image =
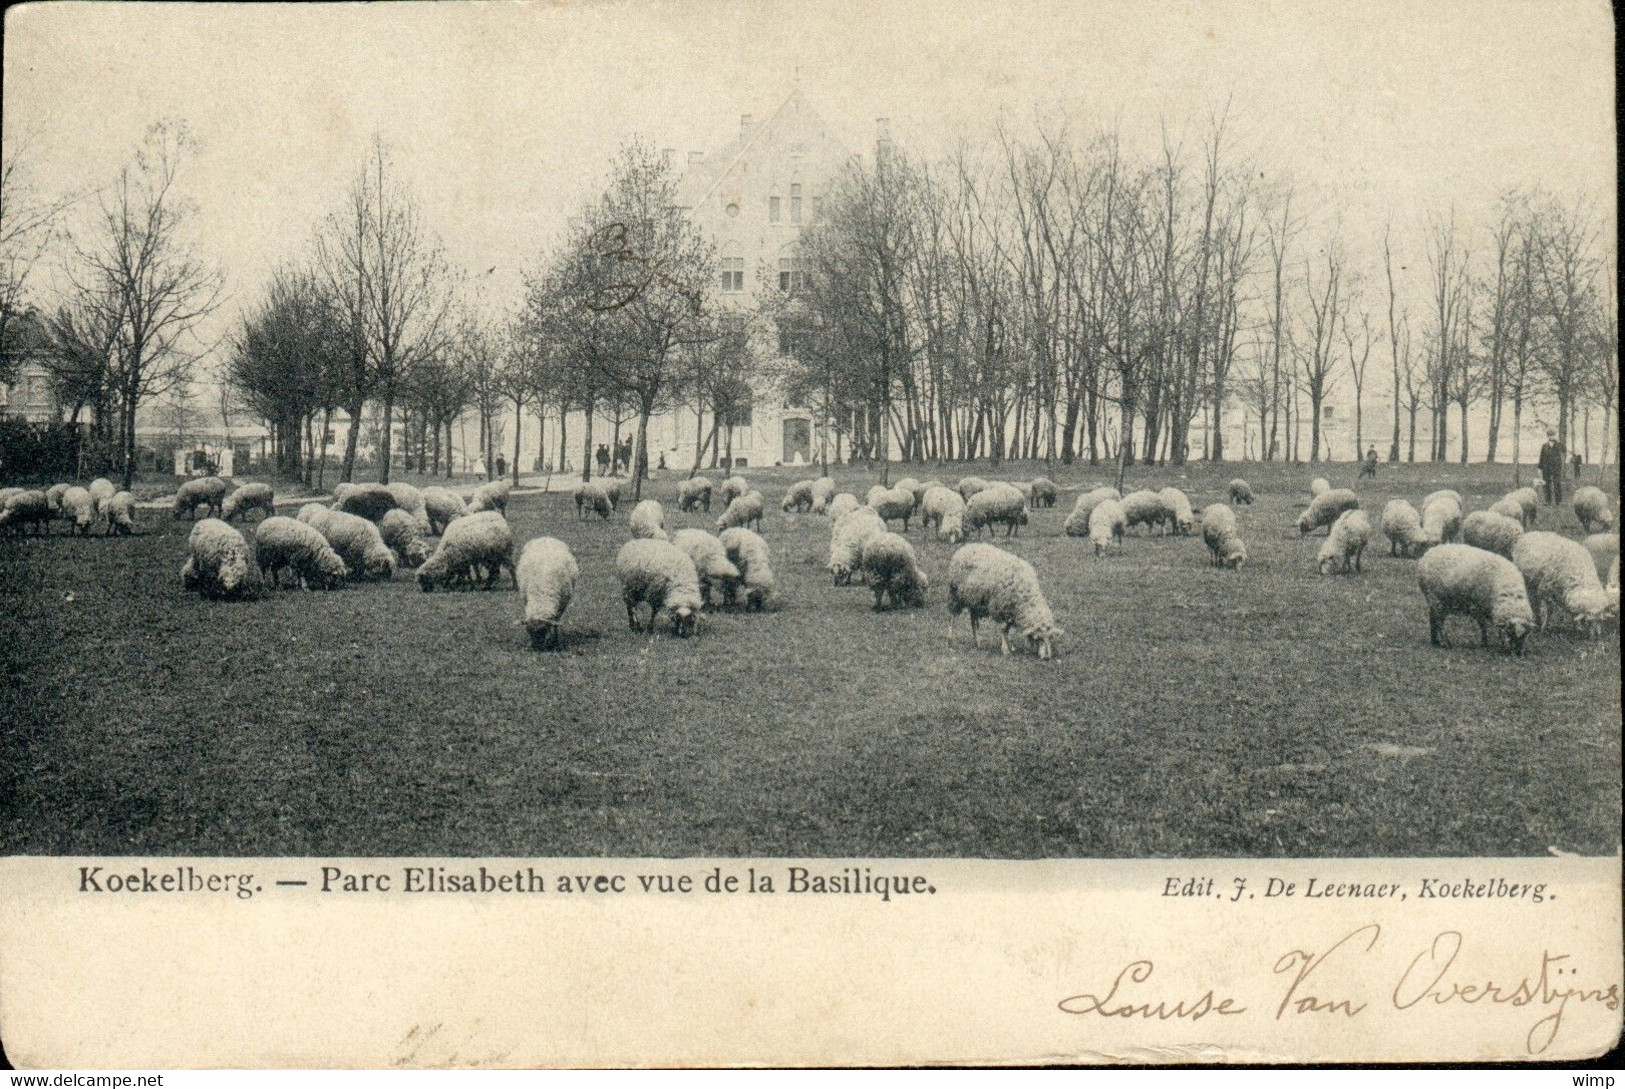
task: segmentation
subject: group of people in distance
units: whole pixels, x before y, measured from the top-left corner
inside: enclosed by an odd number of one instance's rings
[[[1565,448],[1558,439],[1556,429],[1548,428],[1546,441],[1539,453],[1538,466],[1543,482],[1544,498],[1547,505],[1560,505],[1563,501],[1563,476],[1566,463],[1572,466],[1574,478],[1578,480],[1582,462],[1581,455],[1577,452],[1573,454],[1571,459],[1565,456]],[[1373,444],[1368,450],[1362,464],[1359,478],[1376,477],[1379,460],[1377,450]]]

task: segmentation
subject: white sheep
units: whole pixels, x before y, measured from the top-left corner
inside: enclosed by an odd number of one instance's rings
[[[860,508],[862,504],[855,495],[848,493],[840,493],[832,498],[825,514],[832,524],[845,515]]]
[[[1599,533],[1588,535],[1581,544],[1593,558],[1598,577],[1606,582],[1607,574],[1612,562],[1620,554],[1620,535],[1616,533]]]
[[[448,488],[440,486],[431,486],[421,490],[426,514],[430,524],[429,534],[437,536],[444,533],[446,527],[454,520],[468,514],[467,505],[463,498]]]
[[[600,478],[600,482],[613,504],[618,508],[621,504],[623,486],[625,482],[620,478]]]
[[[741,476],[734,475],[725,479],[717,488],[717,496],[720,503],[725,508],[735,499],[748,493],[751,489],[746,479]]]
[[[1238,520],[1233,509],[1223,503],[1214,503],[1204,509],[1202,521],[1202,536],[1213,566],[1236,568],[1246,561],[1247,553],[1239,534]]]
[[[184,513],[196,519],[198,506],[206,507],[217,513],[221,510],[228,487],[227,483],[217,476],[208,476],[185,481],[179,488],[173,502],[173,517],[179,519]]]
[[[1059,490],[1054,482],[1046,477],[1040,476],[1030,481],[1030,492],[1032,505],[1035,509],[1038,507],[1053,508],[1058,498]]]
[[[781,504],[781,511],[788,513],[794,510],[798,513],[808,510],[813,510],[816,505],[814,490],[815,480],[803,480],[794,483],[787,489]]]
[[[739,583],[728,583],[725,588],[725,598],[731,605],[736,586],[744,590],[747,609],[762,610],[775,585],[775,579],[766,542],[756,533],[741,527],[729,527],[719,535],[727,558],[740,572]]]
[[[912,490],[899,487],[890,489],[881,489],[878,494],[871,492],[869,504],[881,518],[883,522],[900,519],[906,532],[916,506],[915,496]]]
[[[1245,480],[1238,478],[1230,481],[1228,487],[1228,493],[1232,503],[1238,505],[1251,505],[1255,500],[1255,496],[1249,484]]]
[[[6,503],[15,496],[22,494],[29,489],[25,489],[17,486],[0,487],[0,509],[3,509]],[[52,490],[59,488],[65,490],[68,485],[53,485]]]
[[[872,508],[864,506],[856,509],[837,520],[832,527],[830,555],[828,565],[835,586],[849,584],[853,573],[861,568],[862,548],[870,537],[886,531],[884,523]]]
[[[557,649],[562,646],[561,618],[575,594],[579,577],[579,566],[567,544],[552,537],[538,537],[527,542],[521,552],[515,571],[515,577],[521,600],[522,615],[533,649],[544,650],[550,645]]]
[[[399,505],[389,486],[379,483],[345,484],[334,489],[331,509],[375,522],[381,519],[392,509],[397,509]]]
[[[86,487],[96,505],[98,510],[119,490],[106,478],[98,477],[92,481]]]
[[[1301,515],[1298,521],[1300,536],[1308,535],[1316,529],[1331,526],[1345,511],[1359,508],[1359,501],[1354,492],[1348,489],[1329,489],[1319,493]]]
[[[386,513],[377,524],[381,537],[397,558],[400,567],[413,568],[420,566],[432,552],[432,546],[419,535],[422,527],[417,517],[405,509],[397,508]]]
[[[43,533],[52,515],[46,492],[17,489],[5,498],[0,509],[0,528],[6,528],[19,535],[23,534],[28,527],[32,526],[36,533]]]
[[[1488,511],[1517,521],[1521,528],[1528,528],[1528,524],[1525,519],[1524,509],[1519,501],[1508,495],[1497,500],[1489,507]]]
[[[1609,497],[1599,488],[1589,485],[1577,489],[1573,495],[1573,508],[1578,519],[1587,534],[1612,526],[1614,521],[1613,515],[1609,508]]]
[[[1435,501],[1441,499],[1447,499],[1455,503],[1457,507],[1465,510],[1464,500],[1459,492],[1454,489],[1438,489],[1425,496],[1418,508],[1425,511],[1427,507]]]
[[[1458,540],[1462,521],[1462,509],[1459,502],[1448,495],[1436,495],[1423,505],[1421,512],[1423,540],[1450,543]]]
[[[1129,493],[1120,500],[1125,517],[1126,528],[1132,528],[1138,525],[1144,525],[1148,530],[1154,528],[1160,531],[1169,516],[1169,512],[1159,493],[1144,488]]]
[[[665,527],[663,506],[657,500],[647,499],[639,502],[634,508],[629,519],[629,529],[633,537],[663,540],[667,539]]]
[[[617,554],[616,567],[622,586],[629,627],[633,631],[641,630],[635,611],[639,604],[646,603],[650,606],[648,629],[652,634],[656,618],[663,608],[669,614],[674,635],[685,637],[697,631],[698,615],[703,606],[697,570],[688,555],[671,542],[646,539],[635,539],[626,543]]]
[[[387,486],[398,510],[404,511],[413,519],[419,535],[424,536],[434,535],[435,530],[427,509],[427,501],[422,490],[411,484],[402,482],[393,482]]]
[[[891,489],[906,491],[915,496],[915,509],[918,509],[919,497],[923,496],[923,489],[919,481],[910,476],[906,476],[890,485]]]
[[[710,533],[698,528],[687,528],[676,531],[671,542],[691,559],[698,574],[701,602],[709,605],[713,589],[720,592],[724,600],[730,600],[741,577],[739,569],[729,560],[722,542]]]
[[[925,492],[921,507],[921,518],[922,528],[929,529],[934,527],[939,538],[956,544],[963,540],[965,533],[964,526],[965,502],[958,492],[937,484]]]
[[[286,569],[294,575],[294,585],[309,589],[337,589],[343,585],[350,572],[343,560],[314,526],[287,516],[269,516],[259,522],[255,531],[255,554],[262,579],[268,576],[271,586],[279,588],[281,572]]]
[[[1006,537],[1014,535],[1020,526],[1028,524],[1025,498],[1019,489],[1007,483],[995,483],[974,493],[967,501],[964,520],[966,528],[978,535],[983,527],[988,527],[991,534],[993,525],[1001,523],[1006,525]]]
[[[925,494],[932,488],[945,486],[943,482],[937,479],[933,479],[922,483],[917,483],[913,489],[916,499],[916,514],[923,506]]]
[[[1158,495],[1166,512],[1166,524],[1176,536],[1188,536],[1194,531],[1196,520],[1190,501],[1182,490],[1172,487],[1167,487],[1160,490]]]
[[[223,520],[230,521],[240,515],[245,517],[250,509],[260,509],[263,518],[275,515],[274,492],[271,486],[260,482],[251,482],[238,487],[226,497],[221,507],[220,516]]]
[[[135,532],[134,510],[135,496],[126,490],[118,492],[103,505],[103,511],[106,521],[106,532],[110,535],[128,536]]]
[[[1372,534],[1372,527],[1366,513],[1353,508],[1341,514],[1330,530],[1317,555],[1317,567],[1321,575],[1362,571],[1362,556]]]
[[[1080,495],[1075,501],[1074,506],[1063,524],[1063,531],[1066,536],[1086,537],[1090,535],[1090,516],[1095,507],[1107,499],[1120,501],[1121,497],[1116,489],[1108,487],[1097,487]]]
[[[1467,615],[1478,623],[1483,647],[1489,645],[1489,627],[1494,626],[1506,639],[1512,652],[1522,657],[1526,637],[1533,625],[1533,616],[1524,580],[1515,564],[1504,557],[1465,544],[1442,544],[1425,554],[1418,565],[1418,583],[1428,606],[1431,642],[1436,646],[1450,648],[1445,622],[1451,615]]]
[[[830,502],[836,494],[836,484],[832,478],[825,476],[819,478],[813,482],[813,514],[826,515]]]
[[[457,583],[476,580],[483,569],[485,575],[484,588],[490,590],[496,585],[505,567],[518,587],[513,555],[515,544],[511,528],[500,511],[491,510],[473,513],[457,520],[448,526],[433,554],[418,568],[417,577],[421,589],[428,593],[438,586],[449,587]]]
[[[990,486],[990,482],[981,477],[972,475],[963,478],[958,482],[956,489],[967,503],[974,495]]]
[[[1104,496],[1087,515],[1089,537],[1097,559],[1103,559],[1108,549],[1115,544],[1121,546],[1126,530],[1126,515],[1120,501]]]
[[[1518,503],[1523,512],[1523,521],[1526,530],[1537,524],[1540,498],[1534,487],[1524,486],[1507,493],[1505,498]]]
[[[70,532],[85,536],[89,534],[96,517],[95,501],[86,488],[75,486],[68,489],[62,496],[62,514],[65,520],[69,522]]]
[[[469,513],[493,512],[505,513],[512,486],[508,479],[490,481],[477,487],[468,501],[467,508]]]
[[[1510,559],[1513,547],[1524,531],[1521,520],[1508,517],[1488,511],[1476,511],[1467,515],[1462,522],[1460,536],[1463,543],[1502,555]]]
[[[701,505],[707,513],[711,508],[713,485],[709,479],[697,476],[680,482],[678,489],[678,503],[680,512],[687,512]]]
[[[60,513],[62,496],[72,485],[63,481],[50,486],[45,492],[49,509],[52,517],[56,517]],[[17,488],[0,489],[0,508],[12,494],[19,494],[25,489]]]
[[[885,494],[889,489],[887,485],[878,483],[869,488],[866,494],[865,501],[865,505],[873,507],[875,499],[879,496]]]
[[[884,532],[870,537],[863,546],[861,562],[875,599],[874,611],[886,609],[888,599],[891,608],[923,606],[929,583],[927,577],[919,568],[914,551],[906,539],[897,533]]]
[[[951,560],[949,569],[948,606],[950,616],[949,637],[953,636],[953,619],[962,611],[969,611],[974,644],[979,646],[979,621],[985,618],[1001,625],[1001,647],[1004,654],[1010,654],[1010,635],[1013,631],[1025,640],[1041,661],[1053,657],[1055,640],[1065,633],[1059,628],[1039,586],[1035,571],[1027,561],[991,545],[969,544],[957,550]]]
[[[1578,627],[1594,637],[1600,633],[1603,623],[1618,616],[1618,604],[1612,601],[1598,576],[1592,554],[1580,543],[1550,532],[1530,531],[1522,535],[1514,546],[1511,559],[1522,576],[1535,611],[1540,630],[1544,631],[1554,604],[1564,609]]]
[[[252,588],[250,577],[250,549],[247,541],[235,527],[217,518],[206,518],[195,523],[188,537],[189,557],[180,571],[183,589],[194,590],[209,598],[231,598],[247,594]]]
[[[760,492],[752,490],[731,500],[716,523],[718,530],[739,526],[748,526],[754,523],[759,530],[764,510],[764,501]]]
[[[1331,486],[1325,478],[1317,477],[1310,482],[1309,489],[1309,493],[1312,499],[1330,490]]]
[[[365,581],[386,581],[393,576],[396,566],[396,555],[385,543],[376,523],[358,515],[322,507],[318,504],[305,504],[300,511],[297,519],[310,525],[323,535],[345,562],[352,576]]]
[[[1436,539],[1431,539],[1423,532],[1421,516],[1407,500],[1395,499],[1389,501],[1384,507],[1380,517],[1381,530],[1389,539],[1391,556],[1419,557],[1429,548],[1441,542]]]
[[[603,521],[609,519],[615,508],[615,503],[606,486],[601,481],[583,481],[574,489],[573,496],[579,520],[591,513],[597,513]]]

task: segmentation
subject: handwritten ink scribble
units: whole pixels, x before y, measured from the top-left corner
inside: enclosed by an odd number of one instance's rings
[[[1226,1016],[1245,1012],[1246,1007],[1237,1006],[1232,998],[1216,998],[1211,989],[1192,1001],[1181,999],[1170,1003],[1167,998],[1155,997],[1138,1000],[1116,1001],[1119,990],[1125,988],[1125,976],[1130,984],[1144,984],[1154,972],[1154,963],[1148,960],[1137,960],[1125,966],[1115,977],[1106,995],[1078,994],[1061,1000],[1057,1006],[1064,1012],[1075,1015],[1097,1014],[1102,1017],[1135,1018],[1165,1020],[1181,1018],[1197,1021],[1211,1014]]]
[[[607,264],[605,271],[611,281],[595,288],[587,303],[589,309],[599,312],[619,310],[641,299],[654,283],[661,283],[688,300],[698,310],[702,297],[688,285],[662,271],[668,259],[664,256],[655,258],[633,249],[629,242],[629,233],[625,223],[613,222],[596,229],[588,240],[588,251]]]

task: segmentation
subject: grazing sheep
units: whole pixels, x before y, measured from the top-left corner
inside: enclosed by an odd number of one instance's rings
[[[962,478],[957,484],[956,489],[967,503],[977,493],[988,488],[991,484],[985,479],[975,475]]]
[[[814,490],[815,480],[802,480],[791,485],[786,491],[781,504],[781,511],[788,513],[793,509],[798,513],[813,510],[816,505]]]
[[[65,483],[58,483],[50,486],[45,492],[49,509],[52,517],[56,516],[60,513],[62,496],[72,485]],[[20,488],[0,489],[0,508],[14,494],[20,494],[25,490]]]
[[[886,493],[889,489],[886,485],[877,483],[869,488],[866,494],[865,501],[865,505],[873,507],[875,499],[879,496]]]
[[[698,575],[701,602],[709,606],[713,588],[720,592],[724,600],[730,600],[741,577],[739,569],[730,561],[721,540],[701,529],[687,528],[676,531],[671,542],[690,558]]]
[[[331,505],[332,510],[356,516],[374,522],[381,520],[390,510],[397,509],[399,505],[389,486],[379,483],[363,483],[335,488]]]
[[[1435,501],[1441,499],[1448,499],[1452,501],[1460,508],[1465,509],[1463,498],[1458,491],[1451,489],[1439,489],[1428,494],[1421,502],[1419,509],[1425,511],[1427,507]]]
[[[1317,567],[1321,575],[1362,571],[1362,556],[1372,534],[1372,528],[1366,513],[1354,508],[1341,514],[1332,527],[1317,556]]]
[[[1519,523],[1520,528],[1529,528],[1525,521],[1524,507],[1515,499],[1509,495],[1499,499],[1489,507],[1488,511],[1514,520]]]
[[[906,532],[916,506],[915,496],[912,490],[899,487],[890,489],[883,489],[877,494],[872,492],[868,505],[875,510],[884,523],[896,519],[902,519],[904,532]]]
[[[748,526],[754,523],[759,530],[764,509],[764,501],[760,492],[754,490],[733,498],[717,521],[718,530],[739,526]]]
[[[118,492],[105,503],[103,509],[106,520],[106,532],[110,535],[128,536],[135,532],[134,510],[135,496],[127,490]]]
[[[633,631],[641,630],[635,611],[639,604],[646,603],[650,606],[648,630],[653,633],[656,617],[663,608],[670,615],[673,635],[685,637],[696,632],[699,613],[703,604],[697,570],[687,554],[671,542],[636,538],[626,543],[617,554],[616,567],[622,586],[629,627]]]
[[[406,568],[415,568],[421,565],[433,551],[432,546],[419,535],[421,527],[417,518],[407,510],[397,508],[386,513],[378,525],[380,535],[386,544],[396,555],[399,565]]]
[[[687,512],[700,505],[708,513],[711,508],[713,485],[711,481],[704,477],[695,477],[679,482],[678,492],[679,512]]]
[[[223,520],[230,521],[240,515],[245,517],[250,509],[260,509],[263,518],[271,516],[275,514],[273,489],[268,484],[253,482],[238,487],[226,497],[222,505],[220,515]]]
[[[1238,521],[1233,509],[1222,503],[1211,504],[1204,509],[1202,524],[1203,541],[1210,555],[1210,563],[1214,566],[1222,566],[1234,569],[1244,563],[1247,557],[1246,548],[1239,535]]]
[[[1041,475],[1030,482],[1031,499],[1033,507],[1054,508],[1058,497],[1059,490],[1054,482]]]
[[[937,484],[925,492],[921,507],[922,528],[935,527],[939,538],[957,544],[964,539],[964,516],[966,508],[965,502],[958,492]]]
[[[969,611],[974,644],[979,646],[979,620],[987,618],[1001,625],[1001,647],[1004,654],[1010,654],[1010,635],[1012,631],[1024,638],[1041,661],[1053,657],[1055,640],[1065,633],[1055,625],[1054,617],[1041,591],[1034,569],[1027,561],[991,545],[971,544],[958,549],[950,561],[948,603],[950,616],[949,637],[953,635],[953,619],[962,611]]]
[[[1329,489],[1318,494],[1298,519],[1299,536],[1304,536],[1321,527],[1330,527],[1345,511],[1359,508],[1359,501],[1354,492],[1348,489]]]
[[[861,561],[875,598],[874,611],[883,611],[889,598],[891,608],[924,606],[928,577],[919,569],[914,551],[906,539],[899,534],[884,532],[869,538],[863,547]]]
[[[1522,576],[1540,628],[1544,632],[1553,604],[1562,607],[1580,629],[1594,637],[1598,635],[1604,622],[1618,616],[1617,602],[1611,602],[1598,575],[1592,554],[1580,543],[1550,532],[1531,531],[1522,535],[1514,546],[1511,559]]]
[[[195,520],[198,506],[206,507],[217,513],[221,510],[228,486],[224,480],[216,476],[208,476],[185,481],[179,488],[173,502],[173,517],[178,519],[185,513]]]
[[[1584,486],[1575,491],[1573,497],[1573,505],[1576,515],[1587,534],[1613,526],[1614,519],[1609,507],[1608,497],[1602,490],[1594,486]]]
[[[813,514],[826,515],[830,502],[836,494],[836,485],[833,479],[826,476],[819,478],[813,482]]]
[[[37,534],[44,531],[51,517],[51,509],[45,492],[18,489],[5,498],[0,513],[0,528],[10,529],[14,534],[22,535],[29,526],[33,526]]]
[[[430,535],[440,536],[452,521],[468,513],[466,503],[463,498],[448,488],[437,486],[432,486],[421,490],[426,514],[430,524]]]
[[[1232,503],[1238,505],[1251,505],[1255,500],[1253,491],[1246,480],[1237,478],[1230,481],[1228,487],[1228,493]]]
[[[917,511],[920,500],[923,495],[923,487],[914,477],[905,477],[891,485],[891,490],[901,490],[909,492],[913,498],[914,506],[913,510]]]
[[[286,569],[294,575],[294,585],[309,589],[329,590],[342,587],[349,573],[344,561],[314,526],[290,517],[272,515],[261,520],[255,530],[256,559],[263,580],[268,576],[272,587],[280,587],[280,573]]]
[[[549,537],[538,537],[527,542],[521,552],[515,571],[516,584],[520,593],[523,620],[533,649],[542,650],[551,645],[555,648],[562,646],[561,618],[574,596],[579,578],[579,566],[569,547],[562,541]]]
[[[1523,532],[1521,520],[1486,511],[1477,511],[1467,515],[1462,522],[1460,536],[1464,543],[1511,558],[1512,548]]]
[[[427,510],[427,503],[422,490],[408,483],[397,482],[387,485],[397,508],[408,513],[416,525],[418,534],[422,536],[434,535],[434,528]]]
[[[717,491],[718,500],[725,509],[734,499],[746,494],[750,489],[749,485],[743,476],[734,475],[727,478],[718,486]]]
[[[492,512],[505,513],[512,486],[508,479],[489,481],[475,489],[468,503],[468,513]]]
[[[1459,502],[1446,495],[1438,495],[1423,505],[1421,513],[1423,540],[1448,543],[1455,542],[1459,537],[1462,519],[1462,510]]]
[[[232,598],[246,594],[252,587],[250,580],[250,549],[247,541],[237,529],[217,518],[207,518],[196,522],[189,535],[188,542],[189,557],[181,570],[182,587],[188,590],[195,590],[209,598]]]
[[[591,513],[597,513],[603,520],[607,520],[614,511],[615,503],[606,487],[599,481],[581,482],[575,489],[573,495],[579,520]]]
[[[1451,647],[1444,624],[1451,615],[1467,615],[1478,622],[1483,647],[1489,645],[1489,628],[1493,625],[1506,639],[1513,654],[1523,656],[1525,639],[1534,622],[1523,577],[1512,561],[1490,552],[1461,544],[1442,544],[1425,554],[1418,565],[1418,583],[1428,606],[1431,642],[1436,646]]]
[[[386,581],[392,577],[396,568],[395,553],[385,544],[377,524],[356,514],[330,509],[323,510],[318,504],[306,504],[300,511],[298,518],[321,533],[340,556],[353,576],[363,581]]]
[[[1084,537],[1090,536],[1090,513],[1102,502],[1109,499],[1120,502],[1121,496],[1116,489],[1102,486],[1094,488],[1080,495],[1063,525],[1063,531],[1067,536]]]
[[[1119,501],[1108,497],[1103,497],[1088,514],[1089,536],[1097,559],[1103,559],[1106,552],[1114,543],[1120,547],[1126,530],[1126,515]]]
[[[870,537],[886,532],[884,523],[873,509],[865,506],[856,509],[837,520],[832,527],[830,555],[828,565],[835,586],[850,584],[852,574],[861,567],[862,548]]]
[[[622,490],[625,482],[619,478],[601,478],[600,482],[613,503],[617,507],[621,506]]]
[[[1420,514],[1408,501],[1397,499],[1389,501],[1384,507],[1380,519],[1381,528],[1390,543],[1391,556],[1419,557],[1434,545],[1440,543],[1438,539],[1430,537],[1424,533]]]
[[[667,539],[664,523],[664,515],[663,506],[656,500],[648,499],[640,502],[635,506],[629,520],[629,528],[633,537],[663,540]]]
[[[744,589],[747,609],[759,611],[763,608],[775,585],[775,579],[766,542],[756,533],[741,527],[731,527],[721,532],[720,539],[727,558],[740,572],[740,583],[728,583],[725,589],[726,600],[731,604],[736,586]]]
[[[62,517],[71,524],[69,531],[84,536],[88,535],[96,518],[95,501],[87,489],[75,486],[68,489],[62,496]]]
[[[848,493],[840,493],[831,500],[825,513],[827,518],[833,523],[852,511],[859,509],[862,505],[855,495]]]
[[[1310,482],[1309,489],[1311,499],[1315,498],[1331,489],[1329,482],[1324,478],[1317,477]]]
[[[116,493],[117,489],[110,481],[105,478],[98,477],[92,481],[86,487],[98,509]]]
[[[1160,530],[1167,520],[1169,513],[1159,493],[1144,489],[1131,492],[1122,498],[1121,505],[1124,512],[1126,528],[1132,528],[1137,525],[1145,525],[1148,530],[1154,528]]]
[[[1595,568],[1600,579],[1606,583],[1608,571],[1613,561],[1620,553],[1620,535],[1616,533],[1599,533],[1587,536],[1581,544],[1593,558]]]
[[[1178,488],[1168,487],[1161,490],[1158,495],[1166,512],[1167,524],[1174,534],[1180,536],[1189,536],[1194,530],[1196,522],[1190,501],[1184,492]]]
[[[14,486],[0,488],[0,510],[14,496],[22,494],[26,489]],[[52,485],[51,491],[54,492],[58,489],[66,490],[67,484]]]
[[[1524,486],[1507,493],[1505,498],[1519,504],[1523,512],[1523,522],[1526,530],[1537,524],[1540,498],[1534,487]]]
[[[978,535],[984,526],[989,528],[991,534],[994,524],[1003,523],[1006,527],[1006,537],[1014,535],[1020,526],[1028,524],[1025,498],[1017,487],[1003,483],[996,483],[974,493],[967,502],[964,520],[966,528]]]
[[[514,540],[511,528],[501,512],[492,510],[473,513],[457,520],[448,526],[433,554],[418,568],[417,576],[420,588],[429,593],[437,586],[449,587],[459,582],[476,580],[481,569],[485,572],[484,588],[490,590],[496,585],[504,568],[508,570],[517,589],[517,577],[513,558]]]

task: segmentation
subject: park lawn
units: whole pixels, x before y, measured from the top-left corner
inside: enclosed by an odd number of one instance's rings
[[[1140,538],[1101,561],[1060,529],[1079,487],[1109,479],[1107,468],[1077,464],[1054,471],[1067,493],[1005,545],[1032,561],[1065,635],[1055,662],[998,654],[996,633],[974,649],[963,617],[949,636],[945,581],[952,545],[909,532],[931,582],[926,609],[874,614],[867,588],[829,585],[827,521],[778,513],[783,487],[807,470],[746,470],[765,495],[778,590],[769,612],[708,614],[694,640],[628,633],[613,566],[630,501],[608,522],[578,520],[568,494],[517,496],[507,511],[519,539],[555,535],[570,543],[583,571],[562,654],[530,651],[513,591],[422,594],[410,573],[324,595],[285,591],[237,604],[207,601],[179,590],[188,524],[151,511],[134,539],[0,538],[0,651],[4,656],[0,849],[12,854],[1148,857],[1612,854],[1620,844],[1620,659],[1615,637],[1592,643],[1564,628],[1531,637],[1527,659],[1480,648],[1471,622],[1452,620],[1456,650],[1431,648],[1413,564],[1374,544],[1359,575],[1321,579],[1293,524],[1314,474],[1354,487],[1353,465],[1134,467],[1128,486],[1182,486],[1198,508],[1220,499],[1231,475],[1247,476],[1260,498],[1238,512],[1251,560],[1238,572],[1210,569],[1199,538]],[[1386,499],[1455,486],[1479,509],[1511,487],[1510,466],[1391,466],[1357,488],[1374,521]],[[892,476],[1031,478],[1042,466],[894,466]],[[674,528],[714,519],[675,513],[675,476],[651,483]],[[879,472],[853,465],[833,475],[860,498]],[[1542,513],[1541,527],[1579,536],[1572,510]]]

